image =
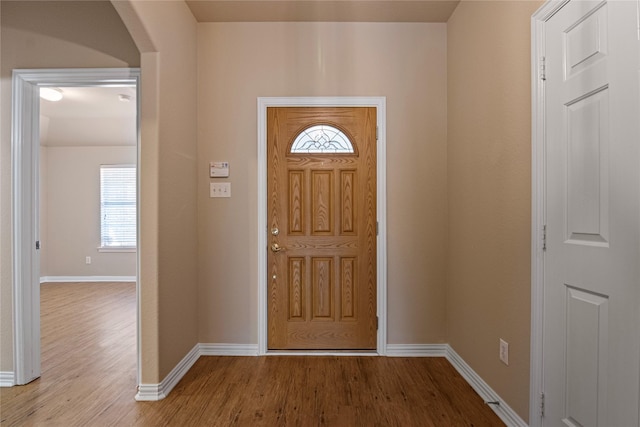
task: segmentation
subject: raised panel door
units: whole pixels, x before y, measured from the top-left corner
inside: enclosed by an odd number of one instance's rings
[[[376,108],[359,107],[309,108],[278,107],[267,109],[268,207],[268,273],[268,349],[273,350],[375,350],[377,341],[376,285]],[[308,141],[296,137],[319,125],[328,125],[326,134]],[[336,152],[329,146],[336,140]],[[350,144],[351,151],[343,149]]]

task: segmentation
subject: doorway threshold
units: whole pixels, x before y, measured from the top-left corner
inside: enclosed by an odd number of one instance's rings
[[[343,357],[352,356],[381,356],[376,350],[309,350],[305,349],[303,350],[268,350],[265,356],[339,356]]]

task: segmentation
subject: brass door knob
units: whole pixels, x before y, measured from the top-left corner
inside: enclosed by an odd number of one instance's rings
[[[283,250],[284,249],[277,244],[278,243],[273,243],[271,246],[271,250],[274,252],[279,252]]]

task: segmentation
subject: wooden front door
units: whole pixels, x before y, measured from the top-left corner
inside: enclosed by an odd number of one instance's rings
[[[376,270],[376,109],[365,107],[280,107],[267,109],[268,207],[268,349],[358,350],[376,349],[377,335]]]

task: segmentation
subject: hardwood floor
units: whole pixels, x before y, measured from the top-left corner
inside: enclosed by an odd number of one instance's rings
[[[120,283],[67,284],[46,284],[42,286],[42,377],[28,385],[0,389],[0,423],[4,426],[342,426],[498,426],[504,425],[444,358],[325,357],[201,357],[167,398],[158,402],[137,402],[133,399],[136,390],[135,285]]]

